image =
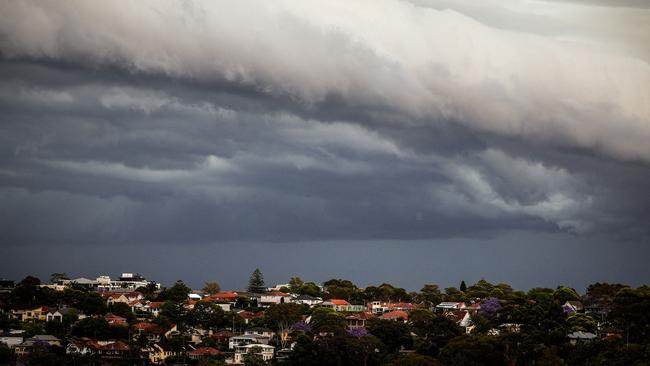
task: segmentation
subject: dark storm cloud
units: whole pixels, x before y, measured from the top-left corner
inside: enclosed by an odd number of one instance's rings
[[[134,2],[121,9],[108,2],[95,4],[45,3],[19,2],[4,5],[0,17],[1,78],[0,173],[0,223],[4,246],[40,243],[198,243],[239,240],[266,241],[488,237],[507,230],[562,231],[578,235],[605,233],[617,238],[646,240],[650,213],[648,150],[648,64],[626,53],[597,53],[543,37],[498,31],[455,12],[424,11],[402,2],[387,2],[385,8],[351,9],[352,14],[330,19],[338,4],[315,13],[313,3],[258,5],[259,14],[248,14],[246,5],[215,9],[212,3],[141,5]],[[371,17],[386,17],[391,12],[395,27],[381,31]],[[355,22],[364,9],[370,12],[363,22]]]

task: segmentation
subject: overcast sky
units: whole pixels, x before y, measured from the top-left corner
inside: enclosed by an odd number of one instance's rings
[[[320,282],[333,277],[346,277],[363,286],[387,281],[415,290],[428,281],[456,287],[461,279],[511,282],[518,287],[572,285],[580,290],[596,280],[637,284],[650,282],[650,224],[650,2],[639,0],[576,0],[252,1],[142,1],[2,1],[0,11],[0,276],[17,279],[34,272],[44,279],[55,270],[86,277],[132,271],[168,283],[180,278],[196,287],[214,278],[227,288],[242,287],[255,266],[267,273],[267,283],[284,282],[293,275]]]

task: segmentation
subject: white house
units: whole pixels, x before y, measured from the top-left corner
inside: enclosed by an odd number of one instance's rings
[[[241,346],[236,346],[232,364],[243,364],[244,357],[243,356],[249,353],[254,353],[258,354],[262,356],[263,360],[268,362],[273,359],[274,351],[274,347],[269,345],[261,344],[251,344],[247,345]]]
[[[291,299],[291,302],[313,306],[319,304],[323,302],[322,298],[318,297],[314,297],[309,295],[301,295]]]
[[[268,305],[285,303],[290,301],[290,295],[286,293],[278,291],[266,293],[260,295],[260,300],[259,300],[262,305]]]
[[[438,310],[461,310],[464,306],[465,308],[465,303],[463,302],[442,302],[434,307]]]

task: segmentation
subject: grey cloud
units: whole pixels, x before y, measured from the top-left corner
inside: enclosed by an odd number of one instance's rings
[[[481,131],[582,148],[625,159],[650,159],[646,141],[650,136],[646,121],[650,120],[650,65],[633,57],[595,50],[547,38],[492,29],[456,12],[419,9],[402,2],[387,1],[378,6],[366,6],[362,3],[348,8],[336,3],[325,5],[306,2],[225,4],[196,2],[185,3],[133,4],[123,7],[106,4],[20,2],[5,4],[0,31],[3,41],[0,47],[7,57],[42,57],[104,65],[120,65],[131,71],[197,79],[223,80],[251,87],[269,95],[284,95],[308,106],[317,105],[336,94],[350,106],[361,108],[381,106],[429,123],[441,119],[452,120]],[[391,18],[390,26],[374,20]],[[620,121],[614,129],[610,120]]]
[[[255,3],[260,11],[248,12],[250,4],[188,3],[131,3],[120,9],[111,3],[34,3],[26,1],[0,5],[0,212],[0,248],[24,259],[23,247],[64,245],[94,253],[102,246],[174,248],[191,244],[196,251],[218,245],[220,250],[257,251],[259,246],[301,251],[305,241],[339,248],[349,245],[359,254],[370,241],[410,243],[416,248],[453,241],[482,242],[489,248],[502,238],[508,243],[524,240],[555,251],[573,241],[585,249],[593,238],[601,249],[640,243],[633,253],[646,253],[650,219],[648,127],[648,64],[631,53],[605,48],[600,54],[548,32],[547,27],[520,29],[512,22],[495,25],[502,16],[523,22],[540,17],[493,6],[484,19],[473,15],[481,6],[456,1],[454,10],[426,10],[401,2],[384,2],[380,8],[332,3],[317,13],[312,2]],[[33,31],[14,21],[18,15],[31,20]],[[480,254],[479,243],[458,247]],[[563,29],[574,35],[579,33],[572,22]],[[378,25],[374,19],[389,19],[395,21]],[[340,17],[326,16],[345,8]],[[512,239],[511,232],[525,233]],[[607,263],[593,258],[590,263]]]
[[[210,96],[201,99],[181,88],[154,88],[130,83],[100,84],[101,78],[59,88],[24,81],[19,93],[11,93],[12,84],[0,89],[6,108],[11,111],[3,129],[5,155],[2,179],[5,206],[11,208],[3,223],[9,238],[40,242],[45,240],[116,242],[204,241],[217,240],[284,240],[348,238],[415,238],[483,235],[486,231],[507,229],[560,230],[583,233],[628,229],[637,225],[636,219],[627,217],[612,221],[612,206],[604,192],[618,191],[629,182],[599,186],[598,163],[585,174],[566,162],[530,152],[529,145],[514,141],[516,147],[527,147],[530,156],[518,156],[520,151],[490,138],[462,130],[438,136],[440,125],[412,124],[416,131],[371,121],[325,120],[317,109],[310,113],[298,105],[292,114],[290,103],[276,111],[253,105],[266,102],[250,97],[246,103],[220,105],[221,98]],[[23,223],[37,216],[43,225],[35,233]],[[47,207],[61,207],[72,215],[66,219]],[[627,204],[642,210],[646,202],[626,200]],[[453,147],[436,146],[445,141],[457,141]],[[632,169],[645,176],[643,167]],[[90,209],[98,210],[96,215],[88,215]]]

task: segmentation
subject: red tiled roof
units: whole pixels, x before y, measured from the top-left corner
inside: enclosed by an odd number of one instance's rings
[[[408,315],[409,314],[404,311],[396,310],[397,311],[393,311],[385,313],[381,316],[381,319],[403,319],[408,320]]]
[[[393,303],[388,305],[389,308],[398,308],[407,309],[411,309],[415,306],[411,303]]]
[[[330,302],[335,305],[349,305],[351,304],[347,301],[342,299],[331,299]]]
[[[220,292],[210,296],[210,298],[219,298],[223,299],[230,298],[235,299],[238,295],[238,293],[236,292]]]
[[[374,314],[373,314],[369,312],[363,312],[359,313],[353,314],[346,316],[346,320],[366,320],[371,319],[375,317]]]
[[[238,313],[242,318],[246,318],[247,319],[263,317],[264,315],[264,311],[261,311],[256,313],[248,311],[243,311],[239,313]]]
[[[275,292],[270,292],[264,296],[277,296],[284,297],[289,296],[289,294],[279,291],[273,291]]]
[[[461,321],[465,316],[467,312],[465,311],[453,311],[447,313],[447,316],[457,321]]]
[[[218,355],[222,353],[218,350],[214,348],[210,347],[201,347],[197,349],[190,352],[189,351],[189,355],[199,356],[204,355]]]
[[[147,332],[155,334],[162,334],[166,333],[166,330],[161,326],[157,324],[148,322],[142,322],[134,325],[134,329],[140,331]]]
[[[162,306],[163,302],[151,302],[147,305],[151,308],[154,309],[160,308]]]

